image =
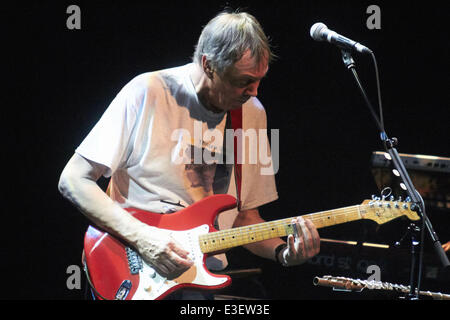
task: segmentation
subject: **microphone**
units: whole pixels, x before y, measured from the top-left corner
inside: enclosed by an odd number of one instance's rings
[[[317,41],[326,41],[344,49],[348,49],[355,50],[361,53],[372,53],[372,51],[368,48],[359,43],[345,37],[327,28],[325,24],[318,22],[313,25],[310,30],[310,34],[313,39]]]

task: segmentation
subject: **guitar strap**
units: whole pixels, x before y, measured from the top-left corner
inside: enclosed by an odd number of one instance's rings
[[[242,177],[242,163],[241,159],[238,159],[238,154],[242,157],[243,155],[243,150],[238,153],[238,147],[243,145],[241,140],[238,144],[239,139],[243,140],[242,139],[242,134],[236,134],[237,129],[242,129],[242,107],[235,110],[228,111],[227,116],[227,122],[230,122],[232,128],[234,133],[233,137],[234,137],[233,145],[234,147],[234,173],[236,188],[237,207],[239,212],[241,209],[241,199]]]

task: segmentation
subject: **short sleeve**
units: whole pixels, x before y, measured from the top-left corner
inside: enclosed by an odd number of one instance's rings
[[[110,177],[114,171],[123,165],[130,150],[129,144],[136,121],[139,107],[144,103],[146,94],[146,88],[137,84],[137,81],[132,81],[124,87],[110,104],[100,119],[92,129],[76,150],[77,153],[90,160],[104,165],[110,169],[105,173],[105,177]]]
[[[253,209],[276,200],[278,196],[275,179],[277,167],[277,160],[273,156],[277,157],[277,154],[272,155],[271,149],[277,152],[277,139],[273,141],[275,148],[271,148],[268,138],[266,112],[259,100],[253,98],[253,105],[244,106],[243,113],[243,123],[244,135],[250,136],[255,135],[254,143],[251,146],[251,139],[247,140],[246,150],[247,154],[242,169],[242,197],[241,210]]]

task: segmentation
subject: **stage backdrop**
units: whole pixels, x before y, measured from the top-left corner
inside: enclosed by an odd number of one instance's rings
[[[344,1],[169,1],[139,1],[32,1],[4,7],[6,15],[3,74],[5,91],[3,95],[3,171],[2,258],[1,268],[8,290],[1,290],[0,299],[82,299],[86,285],[83,278],[79,289],[70,277],[80,268],[83,237],[89,221],[59,194],[57,187],[59,176],[66,162],[118,92],[129,80],[141,73],[190,63],[194,47],[203,25],[226,6],[250,12],[258,18],[269,36],[278,58],[260,87],[259,96],[267,111],[269,129],[279,129],[279,170],[276,177],[280,200],[261,208],[262,215],[269,220],[357,204],[379,191],[371,171],[370,159],[372,152],[383,148],[375,125],[350,73],[344,66],[339,49],[327,43],[313,41],[308,32],[315,22],[323,22],[330,28],[371,48],[375,53],[379,66],[385,125],[389,135],[399,139],[399,152],[449,157],[448,105],[449,97],[449,48],[446,28],[449,6],[441,1],[416,2]],[[253,278],[237,279],[229,294],[259,296],[277,299],[340,299],[348,297],[312,285],[313,277],[327,272],[337,275],[368,277],[365,267],[372,263],[388,265],[384,280],[408,283],[407,273],[392,273],[393,268],[409,262],[376,250],[368,253],[324,245],[320,257],[303,266],[286,268],[252,256],[241,248],[230,252],[231,268],[261,268],[263,273]],[[396,222],[379,228],[370,223],[359,222],[319,231],[324,238],[391,244],[403,236],[407,222]],[[374,67],[370,57],[354,54],[358,73],[377,111],[378,107]],[[430,209],[430,217],[443,242],[449,241],[449,211],[433,215]],[[241,283],[255,289],[248,292],[238,290]],[[432,263],[437,264],[432,251],[428,250]],[[356,295],[351,298],[364,298],[368,296]]]

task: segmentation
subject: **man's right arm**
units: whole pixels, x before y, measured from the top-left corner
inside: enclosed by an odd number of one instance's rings
[[[145,261],[151,264],[163,275],[173,277],[184,271],[193,264],[187,256],[188,252],[182,249],[162,230],[145,224],[135,218],[106,195],[104,191],[98,186],[97,181],[107,170],[106,166],[90,161],[75,152],[65,167],[60,177],[58,188],[62,195],[76,206],[90,221],[110,234],[124,240],[137,250]]]

